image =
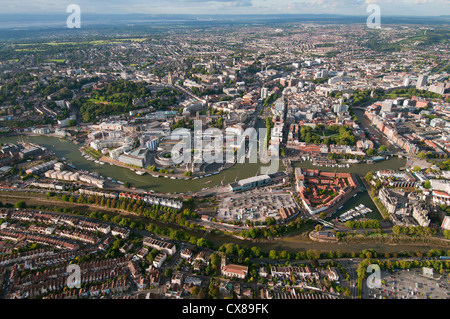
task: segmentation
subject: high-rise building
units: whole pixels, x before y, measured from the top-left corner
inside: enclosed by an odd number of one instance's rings
[[[420,75],[417,81],[416,88],[419,89],[420,89],[426,86],[428,80],[428,76],[424,75]]]
[[[338,104],[337,104],[333,106],[333,110],[336,114],[342,112],[344,112],[348,110],[348,105]]]
[[[391,112],[392,110],[393,101],[387,100],[382,103],[381,112]]]
[[[262,88],[261,89],[261,98],[263,99],[267,98],[268,94],[268,88],[264,87]]]
[[[410,79],[409,77],[405,77],[403,82],[403,86],[408,87],[410,84]]]

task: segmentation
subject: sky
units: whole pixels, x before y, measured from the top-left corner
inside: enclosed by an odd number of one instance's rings
[[[201,15],[240,14],[335,14],[364,16],[371,14],[367,9],[370,4],[378,4],[382,15],[393,16],[429,16],[450,15],[450,0],[213,0],[87,0],[0,0],[0,13],[16,14],[27,13],[41,14],[50,13],[65,13],[68,5],[73,4],[79,5],[82,13],[111,14],[130,14],[134,13],[145,14],[197,14]]]

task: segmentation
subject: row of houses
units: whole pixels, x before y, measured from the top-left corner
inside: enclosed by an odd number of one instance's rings
[[[79,194],[80,194],[92,196],[97,196],[101,197],[110,198],[112,199],[117,198],[117,193],[113,193],[101,192],[87,189],[81,188],[78,190]]]
[[[55,160],[50,160],[52,161],[42,163],[30,168],[25,171],[26,174],[40,174],[47,171],[53,167],[58,162]]]
[[[39,272],[35,274],[20,278],[17,286],[25,286],[42,284],[48,282],[55,283],[53,282],[62,280],[62,286],[67,285],[70,274],[66,267],[61,267],[56,269],[50,269],[47,271]],[[124,276],[125,274],[123,267],[115,266],[113,268],[105,269],[97,269],[89,270],[80,274],[79,284],[89,284],[108,281],[109,279]]]
[[[63,237],[72,239],[78,241],[84,242],[90,244],[94,244],[99,240],[98,237],[80,232],[67,230],[63,230],[55,232],[57,235]]]
[[[87,287],[76,289],[71,289],[72,293],[75,291],[76,298],[80,298],[95,297],[101,294],[120,293],[128,290],[130,286],[126,279],[126,271],[129,261],[129,257],[121,257],[121,258],[102,260],[82,263],[78,264],[80,271],[79,283]],[[68,269],[67,265],[54,268],[48,268],[36,273],[32,273],[24,277],[19,276],[19,266],[15,265],[12,269],[10,280],[10,292],[8,298],[35,298],[40,297],[46,294],[58,294],[61,296],[62,290],[68,287],[68,281],[72,272]]]
[[[153,196],[143,196],[136,194],[124,193],[120,193],[118,198],[127,198],[137,200],[141,200],[148,204],[152,205],[156,205],[168,207],[180,210],[184,204],[180,201],[178,201],[166,198],[162,198]]]
[[[104,186],[105,180],[91,176],[86,174],[82,174],[75,172],[67,171],[49,170],[44,173],[46,178],[59,180],[70,181],[75,181],[73,182],[80,181],[89,184],[91,184],[99,188],[103,188]]]
[[[365,115],[377,129],[387,137],[391,142],[405,151],[411,154],[415,154],[419,152],[419,147],[411,141],[406,138],[399,133],[394,124],[392,124],[382,117],[370,111],[366,111]]]
[[[27,234],[21,232],[5,230],[0,230],[0,238],[2,239],[14,241],[16,242],[23,241],[34,243],[51,246],[61,249],[78,250],[79,246],[76,244],[72,243],[59,239],[43,235]]]
[[[110,225],[86,220],[71,216],[66,216],[42,212],[23,210],[5,210],[0,212],[0,217],[4,219],[11,219],[25,222],[29,222],[42,224],[59,226],[60,225],[65,225],[74,227],[83,231],[94,232],[98,231],[104,234],[108,234],[111,230]],[[49,234],[53,233],[52,228],[40,228],[35,226],[35,231],[38,232]]]
[[[23,264],[25,269],[38,269],[44,267],[54,267],[61,264],[65,264],[75,259],[77,255],[77,251],[63,251],[61,252],[46,256],[37,257],[33,259],[26,260]]]
[[[304,279],[308,278],[311,279],[316,278],[314,279],[319,279],[319,275],[317,272],[313,272],[307,267],[283,267],[271,266],[271,272],[272,276],[283,277],[289,277],[293,275],[296,276],[301,277],[299,278]]]
[[[149,237],[148,237],[143,240],[143,244],[150,247],[164,252],[171,256],[176,252],[176,247],[173,243],[166,242]]]
[[[40,284],[40,285],[24,287],[15,291],[7,296],[10,299],[23,299],[27,298],[31,299],[40,297],[45,294],[49,294],[42,299],[69,299],[94,298],[101,295],[120,294],[129,291],[130,285],[126,279],[118,279],[109,282],[89,287],[76,289],[76,288],[67,291],[59,292],[66,286],[63,280],[55,281],[48,285]]]
[[[85,288],[76,289],[72,289],[68,291],[57,294],[51,294],[42,299],[72,299],[95,298],[101,295],[112,295],[121,294],[126,292],[130,290],[130,286],[129,282],[125,279],[118,279],[111,282],[104,283],[99,285],[95,285],[91,287]]]
[[[262,288],[259,295],[260,299],[305,299],[309,300],[328,299],[336,299],[337,297],[332,295],[315,292],[308,293],[302,292],[298,292],[294,289],[289,289],[284,291]]]
[[[54,254],[53,250],[45,249],[35,249],[37,250],[33,250],[25,252],[19,253],[15,253],[5,256],[0,256],[0,266],[5,266],[5,265],[21,263],[41,257],[49,256],[53,256]]]

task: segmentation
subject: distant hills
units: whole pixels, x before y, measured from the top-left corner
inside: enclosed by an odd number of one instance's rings
[[[86,26],[92,25],[149,24],[164,24],[164,25],[176,23],[192,24],[201,23],[218,24],[225,23],[259,23],[263,22],[280,23],[309,22],[346,24],[347,23],[366,23],[367,16],[340,15],[328,14],[277,14],[269,15],[261,14],[249,15],[245,14],[239,15],[175,15],[163,14],[159,15],[141,14],[102,14],[84,13],[82,16],[82,24]],[[64,13],[60,14],[0,14],[0,29],[23,28],[33,28],[64,27],[69,13]],[[450,24],[450,15],[443,15],[438,17],[425,16],[421,17],[393,16],[382,16],[382,23],[389,24]]]
[[[132,33],[138,35],[157,33],[172,27],[188,27],[197,28],[247,26],[271,26],[282,27],[287,24],[303,23],[332,24],[366,24],[367,16],[338,15],[330,14],[280,14],[266,15],[262,14],[254,15],[174,15],[164,14],[159,15],[141,14],[104,14],[82,13],[81,18],[81,29],[67,29],[66,21],[71,13],[62,13],[60,14],[0,14],[0,41],[7,41],[28,38],[47,37],[51,35],[85,36],[87,32],[93,31],[108,34],[112,33],[119,34]],[[435,17],[381,16],[381,25],[410,25],[441,26],[450,25],[450,15]]]

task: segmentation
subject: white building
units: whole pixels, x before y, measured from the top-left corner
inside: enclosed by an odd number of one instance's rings
[[[161,267],[166,259],[167,259],[167,255],[164,253],[162,252],[155,256],[155,257],[153,261],[153,266],[156,268],[161,268]]]
[[[450,216],[445,216],[443,222],[441,226],[442,229],[446,230],[450,230]]]

